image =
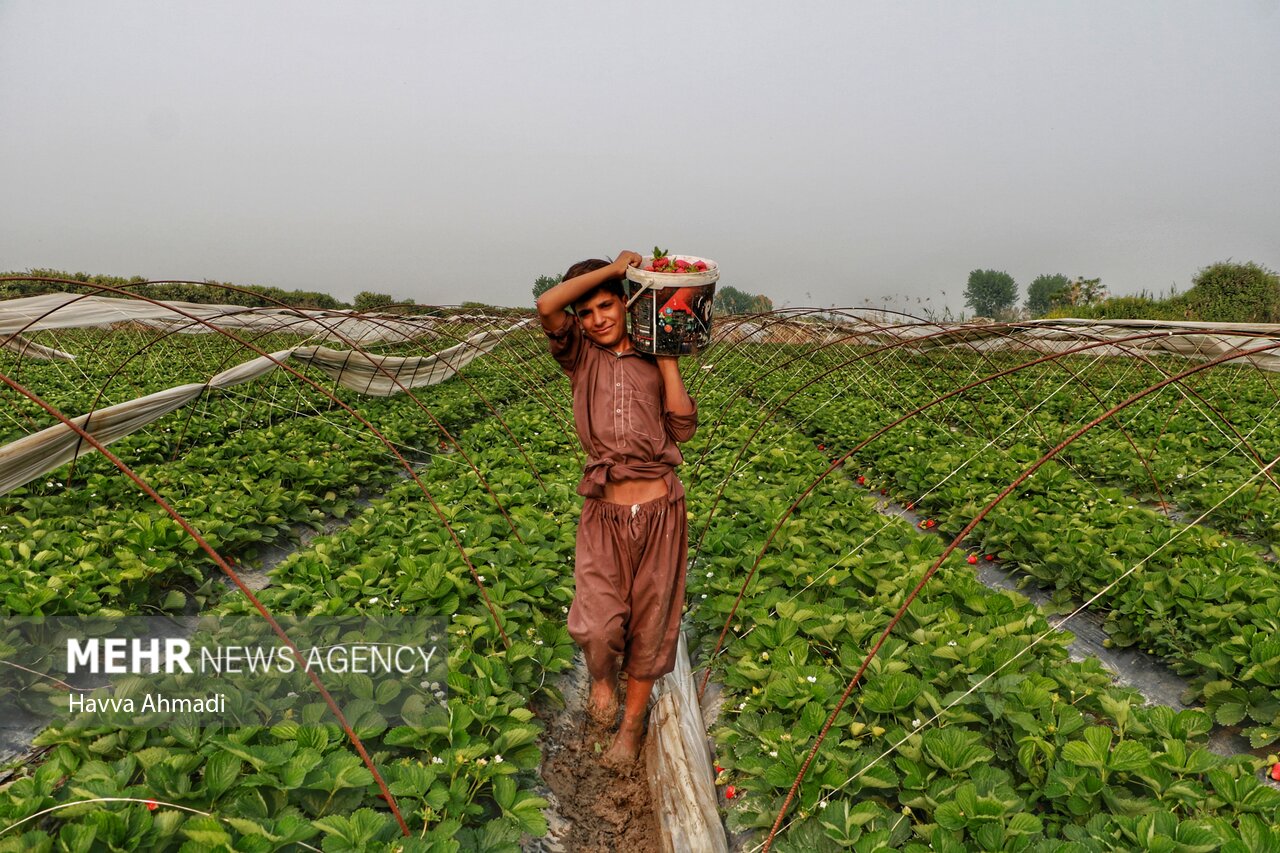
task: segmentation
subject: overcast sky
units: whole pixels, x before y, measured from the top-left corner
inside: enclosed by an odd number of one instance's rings
[[[1100,277],[1113,294],[1187,288],[1199,267],[1228,258],[1280,268],[1280,3],[1273,0],[1226,2],[646,2],[176,2],[0,0],[0,270],[48,268],[154,278],[209,279],[328,291],[345,300],[364,288],[424,302],[530,304],[532,281],[588,257],[662,246],[719,261],[723,284],[769,295],[780,305],[925,304],[961,309],[967,273],[977,267],[1007,270],[1021,289],[1042,272]]]

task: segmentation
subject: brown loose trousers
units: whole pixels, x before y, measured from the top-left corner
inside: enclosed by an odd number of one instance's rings
[[[548,333],[551,352],[571,379],[575,428],[589,459],[577,491],[586,498],[578,528],[574,599],[567,624],[571,635],[583,650],[592,678],[606,678],[612,673],[617,655],[623,655],[623,670],[633,678],[654,679],[673,670],[684,597],[687,554],[687,522],[683,488],[673,469],[684,460],[675,444],[691,438],[697,428],[697,412],[681,416],[666,410],[661,377],[653,358],[630,350],[620,356],[594,343],[582,333],[577,320],[566,314],[560,329]],[[668,495],[643,504],[623,505],[603,501],[604,485],[608,480],[663,478]]]

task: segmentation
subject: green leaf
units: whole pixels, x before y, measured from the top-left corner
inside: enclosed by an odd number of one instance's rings
[[[922,685],[919,679],[907,673],[896,672],[884,675],[868,686],[864,693],[863,704],[864,708],[878,714],[892,714],[911,706],[922,690]]]
[[[1226,702],[1217,707],[1215,718],[1220,725],[1231,726],[1238,724],[1245,718],[1247,711],[1245,704],[1240,702]]]
[[[230,847],[232,843],[232,838],[221,823],[216,818],[199,816],[188,819],[183,825],[181,830],[184,835],[206,849],[212,849],[224,846]]]
[[[1011,816],[1006,829],[1006,834],[1011,836],[1034,835],[1043,831],[1042,821],[1034,815],[1024,812],[1020,812]]]
[[[243,764],[240,759],[224,751],[219,751],[211,756],[206,763],[204,769],[204,780],[206,788],[212,799],[216,799],[233,785],[243,768]]]
[[[925,732],[923,738],[923,748],[926,760],[931,764],[950,774],[957,774],[994,757],[994,753],[981,744],[981,735],[951,725],[940,729],[932,729]]]
[[[97,833],[95,827],[79,823],[67,823],[62,826],[58,834],[59,849],[68,853],[90,853],[93,849]]]
[[[1251,747],[1257,749],[1263,747],[1280,740],[1280,727],[1272,726],[1257,726],[1244,729],[1242,733],[1246,735],[1249,739]]]
[[[514,818],[523,832],[535,837],[542,837],[547,833],[548,825],[544,810],[549,805],[546,800],[530,795],[521,793],[521,797],[509,811],[510,816]]]
[[[1108,769],[1115,771],[1126,771],[1130,772],[1140,770],[1149,766],[1151,762],[1151,755],[1148,749],[1140,743],[1131,740],[1121,741],[1106,761]]]
[[[339,790],[345,788],[363,787],[372,783],[373,779],[372,775],[364,765],[359,757],[344,753],[331,756],[326,762],[326,769],[333,773],[332,780],[329,786],[331,790]]]

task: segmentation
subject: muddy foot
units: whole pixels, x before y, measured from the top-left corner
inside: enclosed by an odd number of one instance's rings
[[[619,708],[616,683],[611,685],[603,681],[592,681],[586,709],[588,718],[592,724],[607,729],[611,729],[616,725]]]
[[[639,725],[626,725],[624,720],[624,724],[619,730],[610,746],[601,759],[602,766],[616,770],[626,770],[634,767],[638,759],[643,731],[643,722]]]

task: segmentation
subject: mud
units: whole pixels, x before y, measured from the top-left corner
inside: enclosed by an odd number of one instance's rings
[[[546,726],[540,745],[544,754],[538,795],[547,799],[548,835],[541,839],[527,839],[523,848],[530,853],[612,853],[616,851],[661,853],[659,824],[652,808],[643,749],[635,766],[624,772],[605,769],[599,761],[611,740],[612,733],[589,723],[584,709],[590,680],[580,652],[571,670],[562,677],[557,685],[566,702],[562,709],[542,702],[533,708]]]

